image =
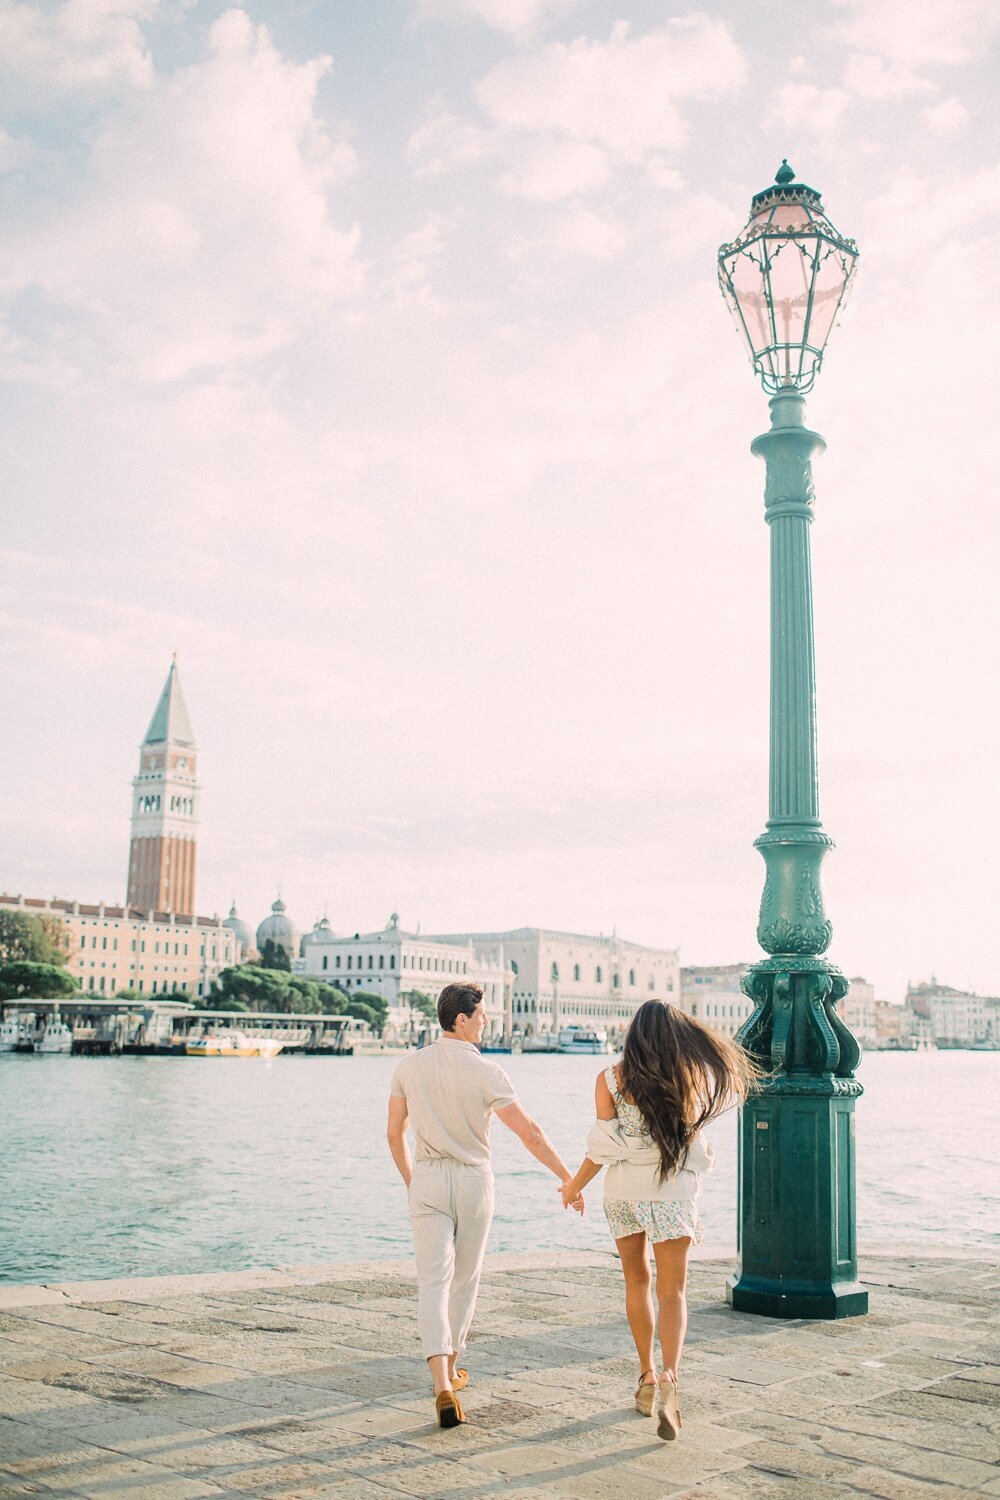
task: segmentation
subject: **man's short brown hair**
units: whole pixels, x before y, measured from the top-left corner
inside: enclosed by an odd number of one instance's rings
[[[454,1030],[457,1018],[461,1014],[471,1016],[483,998],[483,987],[470,982],[448,984],[440,993],[437,1002],[438,1019],[442,1030],[450,1032]]]

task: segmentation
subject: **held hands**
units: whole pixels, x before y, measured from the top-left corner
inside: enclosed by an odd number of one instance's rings
[[[583,1193],[577,1189],[572,1181],[568,1179],[562,1183],[559,1191],[564,1209],[572,1207],[582,1216],[585,1211],[585,1204]]]

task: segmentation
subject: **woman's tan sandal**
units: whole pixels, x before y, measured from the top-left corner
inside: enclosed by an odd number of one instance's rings
[[[452,1378],[452,1391],[458,1391],[462,1390],[468,1385],[469,1379],[469,1373],[467,1369],[460,1367],[454,1371]]]
[[[641,1372],[640,1383],[635,1392],[635,1405],[638,1412],[645,1417],[652,1417],[655,1406],[658,1388],[656,1382],[645,1382],[645,1375],[653,1372]]]
[[[462,1407],[453,1391],[447,1390],[439,1393],[436,1397],[436,1409],[440,1428],[453,1428],[465,1422],[465,1415]]]
[[[657,1412],[657,1432],[659,1437],[666,1441],[672,1441],[676,1439],[682,1424],[678,1403],[677,1383],[670,1374],[663,1374],[658,1381]]]

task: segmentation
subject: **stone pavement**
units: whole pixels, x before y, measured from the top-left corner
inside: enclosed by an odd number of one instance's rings
[[[377,1497],[629,1497],[692,1496],[701,1500],[872,1495],[894,1500],[1000,1494],[1000,1270],[981,1261],[896,1255],[862,1261],[873,1309],[867,1318],[838,1323],[790,1323],[731,1313],[722,1300],[726,1261],[699,1261],[692,1266],[690,1331],[680,1386],[685,1424],[678,1442],[664,1445],[631,1405],[637,1370],[623,1313],[620,1269],[612,1255],[492,1257],[484,1280],[465,1400],[468,1425],[446,1433],[434,1426],[425,1367],[417,1355],[411,1266],[404,1262],[37,1288],[0,1285],[0,1497],[40,1494],[170,1500],[199,1496],[320,1497],[373,1500]]]

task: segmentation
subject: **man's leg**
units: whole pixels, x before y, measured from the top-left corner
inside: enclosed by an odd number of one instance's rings
[[[436,1394],[450,1388],[449,1360],[454,1351],[450,1328],[448,1307],[455,1262],[455,1220],[452,1214],[450,1177],[445,1162],[415,1164],[410,1191],[410,1208],[418,1286],[417,1318],[422,1351],[428,1363]]]
[[[493,1213],[494,1201],[493,1175],[491,1169],[455,1164],[453,1170],[455,1181],[455,1213],[454,1268],[448,1304],[448,1316],[454,1354],[451,1365],[453,1371],[456,1358],[464,1349],[474,1313],[485,1250]]]

